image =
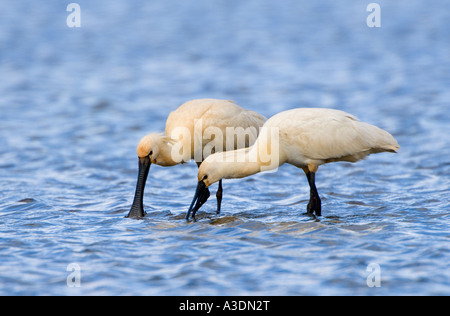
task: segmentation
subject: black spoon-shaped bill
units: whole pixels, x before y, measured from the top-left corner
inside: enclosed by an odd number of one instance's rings
[[[210,196],[210,192],[208,188],[202,180],[198,184],[194,198],[191,204],[187,214],[186,216],[186,220],[188,220],[191,213],[192,213],[192,218],[195,219],[195,216],[197,212],[201,207],[208,199]]]
[[[145,157],[143,158],[139,158],[139,168],[138,177],[135,195],[133,203],[128,215],[125,217],[130,218],[140,218],[144,217],[146,213],[145,213],[144,209],[143,204],[144,191],[151,164],[151,161],[149,157]]]

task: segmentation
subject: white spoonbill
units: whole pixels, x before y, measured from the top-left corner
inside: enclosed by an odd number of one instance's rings
[[[386,152],[396,152],[400,146],[391,134],[375,126],[360,121],[354,116],[339,110],[315,108],[299,108],[279,113],[268,120],[264,125],[254,145],[249,148],[235,150],[211,155],[200,165],[198,173],[198,186],[193,200],[186,217],[188,220],[191,213],[193,218],[198,210],[208,199],[206,192],[208,187],[218,181],[224,179],[248,177],[262,171],[273,170],[286,163],[292,164],[305,172],[310,188],[310,199],[306,209],[308,214],[321,216],[321,201],[315,183],[315,175],[319,166],[327,163],[339,161],[356,162],[373,153]]]
[[[159,134],[149,134],[142,139],[137,148],[137,152],[139,159],[139,171],[137,185],[133,204],[127,217],[139,218],[145,216],[143,205],[144,190],[150,167],[152,163],[167,167],[187,162],[195,158],[198,166],[210,153],[221,152],[227,149],[231,150],[248,147],[254,143],[266,119],[265,117],[255,112],[246,110],[237,105],[233,101],[212,99],[197,99],[185,103],[176,110],[170,114],[166,122],[165,135]],[[220,212],[223,188],[221,180],[219,180],[219,188],[216,195],[218,204],[217,212]],[[244,141],[234,141],[239,135],[233,134],[236,130],[244,133]],[[207,145],[210,152],[203,152]],[[233,141],[232,145],[229,141],[230,135]],[[212,140],[208,142],[208,134]]]

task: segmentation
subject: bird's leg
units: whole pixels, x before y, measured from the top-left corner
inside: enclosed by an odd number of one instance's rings
[[[315,206],[315,202],[314,195],[312,190],[310,190],[310,199],[307,206],[307,213],[310,214],[314,214]],[[307,175],[308,183],[310,183],[310,174],[308,173]]]
[[[312,214],[314,211],[317,216],[321,216],[321,202],[317,189],[315,185],[315,172],[309,172],[308,181],[309,181],[310,189],[310,204],[312,199],[313,202],[311,212],[309,208],[308,207],[308,212]]]
[[[307,206],[307,213],[311,215],[315,213],[317,216],[321,216],[321,200],[318,194],[318,193],[317,189],[315,185],[315,172],[309,171],[308,169],[304,169],[305,172],[307,177],[310,188],[310,200]]]
[[[217,202],[217,214],[220,214],[221,208],[221,204],[223,195],[222,178],[219,182],[219,186],[216,194]]]

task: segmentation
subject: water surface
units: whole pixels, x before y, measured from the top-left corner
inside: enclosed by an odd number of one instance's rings
[[[67,28],[65,2],[2,1],[0,9],[0,295],[450,295],[450,194],[450,33],[450,5],[442,1],[381,1],[382,28],[372,29],[366,26],[366,3],[350,1],[286,1],[282,4],[271,1],[133,1],[78,1],[82,10],[82,28]],[[394,134],[401,146],[399,154],[380,153],[356,164],[338,163],[321,167],[316,178],[324,213],[318,221],[304,215],[310,191],[302,171],[290,166],[282,166],[277,173],[261,174],[246,179],[224,181],[223,214],[216,215],[213,197],[200,211],[196,223],[183,220],[196,186],[196,165],[192,163],[167,169],[152,165],[144,202],[148,216],[142,220],[125,219],[133,198],[137,172],[136,144],[148,132],[163,131],[166,115],[187,100],[204,97],[229,99],[269,117],[278,112],[297,107],[329,107],[347,111]],[[381,268],[381,287],[368,287],[368,266],[373,262]],[[80,287],[68,287],[69,264],[77,264],[81,270]]]

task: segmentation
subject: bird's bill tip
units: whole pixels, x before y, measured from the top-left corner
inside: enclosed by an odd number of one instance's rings
[[[138,204],[133,204],[127,216],[124,217],[127,218],[132,218],[139,219],[145,217],[146,213],[143,208],[143,207]]]

